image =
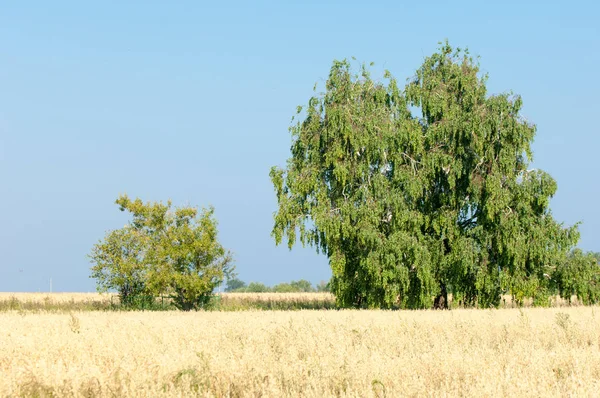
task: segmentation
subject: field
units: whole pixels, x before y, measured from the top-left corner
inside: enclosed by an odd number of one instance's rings
[[[0,311],[39,311],[58,312],[81,311],[103,311],[120,309],[118,295],[110,293],[18,293],[0,292]],[[334,296],[329,293],[218,293],[209,309],[221,311],[260,310],[299,310],[308,309],[313,310],[336,309]],[[569,302],[559,297],[552,297],[549,304],[553,307],[562,307],[580,304],[574,295]],[[144,309],[160,310],[171,309],[168,298],[158,298],[154,307]],[[501,304],[501,308],[517,308],[510,297],[504,296]],[[529,308],[532,304],[531,300],[525,300],[524,306]],[[451,307],[457,307],[452,301],[451,294],[449,297]]]
[[[488,310],[416,311],[323,311],[156,312],[86,311],[60,312],[18,310],[0,312],[0,397],[27,396],[126,396],[130,397],[191,396],[273,397],[290,396],[364,396],[368,397],[427,396],[596,396],[600,390],[600,307],[565,307]],[[73,300],[65,295],[44,296],[40,300]]]
[[[119,309],[119,299],[116,294],[82,293],[12,293],[0,292],[0,312],[13,310],[20,311],[47,311],[54,312],[77,311],[98,311]],[[335,309],[335,299],[330,293],[222,293],[216,295],[214,301],[211,305],[211,309],[222,311],[257,310],[289,310],[312,309]],[[171,309],[168,298],[157,298],[155,306],[151,309]]]

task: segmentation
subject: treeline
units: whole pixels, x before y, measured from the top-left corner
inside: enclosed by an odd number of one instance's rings
[[[313,286],[311,282],[303,279],[296,281],[286,282],[277,284],[271,287],[259,282],[250,282],[249,284],[237,278],[232,278],[227,281],[225,291],[234,293],[266,293],[270,292],[277,293],[291,293],[314,292],[330,292],[329,283],[322,281],[315,286]]]

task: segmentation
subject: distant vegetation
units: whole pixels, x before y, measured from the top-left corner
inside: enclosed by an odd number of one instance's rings
[[[243,281],[237,278],[232,278],[227,281],[225,291],[228,292],[233,292],[264,293],[268,292],[281,293],[298,293],[303,292],[307,293],[312,292],[329,292],[329,283],[322,281],[314,287],[312,286],[311,282],[303,279],[296,281],[292,281],[288,283],[280,283],[270,287],[258,282],[251,282],[247,284]]]

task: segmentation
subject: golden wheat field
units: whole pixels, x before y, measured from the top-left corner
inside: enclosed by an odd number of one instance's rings
[[[97,293],[93,292],[87,293],[74,293],[70,292],[62,293],[55,293],[5,292],[0,292],[0,301],[14,298],[23,301],[38,302],[49,301],[55,303],[75,301],[75,302],[96,301],[110,301],[112,297],[116,297],[116,293]],[[329,293],[219,293],[220,296],[234,299],[257,300],[306,300],[333,300],[333,296]]]
[[[0,397],[30,396],[147,397],[195,396],[236,397],[316,397],[339,396],[363,397],[434,396],[556,396],[598,396],[600,391],[600,307],[566,308],[432,311],[317,311],[163,312],[45,312],[9,311],[0,313]]]
[[[120,300],[118,294],[110,293],[5,293],[0,292],[0,312],[8,310],[37,311],[47,311],[51,312],[112,310],[119,309]],[[335,308],[335,297],[329,293],[219,293],[214,296],[209,309],[221,311],[260,310],[288,310],[311,309],[328,309]],[[171,299],[167,296],[155,298],[154,305],[139,308],[143,309],[166,310],[176,309],[170,305]]]
[[[13,298],[25,302],[39,302],[50,301],[54,303],[68,302],[73,301],[77,302],[94,301],[110,301],[111,297],[116,296],[116,294],[112,293],[78,293],[69,292],[65,293],[41,293],[19,292],[0,292],[0,301],[8,300]]]
[[[118,303],[118,295],[114,293],[26,293],[0,292],[0,304],[15,300],[30,307],[43,309],[47,307],[64,310],[70,307],[66,304],[103,304]],[[227,304],[228,309],[236,309],[236,304],[247,304],[238,306],[245,309],[250,304],[257,304],[260,308],[269,303],[281,303],[314,304],[313,308],[334,307],[335,297],[330,293],[218,293],[217,295],[222,303]],[[576,296],[571,297],[571,303],[555,295],[550,300],[550,307],[562,307],[576,305],[580,305]],[[501,304],[502,308],[517,308],[510,296],[504,296]],[[532,299],[526,299],[523,306],[528,307],[532,305]],[[452,303],[452,295],[448,296]],[[77,309],[77,305],[72,308]]]

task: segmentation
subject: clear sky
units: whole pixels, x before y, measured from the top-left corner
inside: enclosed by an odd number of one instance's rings
[[[108,230],[122,227],[128,219],[113,202],[121,192],[150,201],[172,199],[174,204],[215,205],[222,243],[234,252],[240,279],[270,284],[303,278],[316,283],[331,276],[326,258],[311,249],[276,247],[270,233],[276,200],[267,172],[272,165],[285,165],[291,141],[288,128],[296,106],[308,102],[314,83],[324,83],[333,60],[354,56],[361,61],[375,61],[376,70],[389,69],[402,83],[446,37],[453,46],[467,47],[480,57],[483,71],[489,73],[490,94],[511,90],[523,96],[525,117],[539,126],[534,145],[534,166],[546,170],[558,181],[558,192],[551,204],[555,218],[569,225],[582,220],[580,248],[600,251],[599,183],[600,113],[600,7],[596,1],[426,1],[355,2],[351,1],[202,2],[198,1],[28,1],[0,2],[0,291],[48,291],[51,276],[55,291],[94,291],[95,285],[89,274],[87,252]]]

